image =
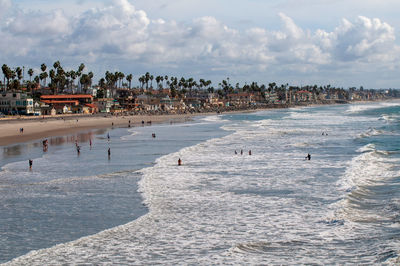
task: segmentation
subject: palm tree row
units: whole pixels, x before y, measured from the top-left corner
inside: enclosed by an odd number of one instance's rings
[[[86,91],[88,87],[92,84],[93,73],[91,72],[84,74],[85,65],[83,63],[79,65],[78,69],[76,70],[65,71],[58,60],[53,64],[53,68],[48,70],[47,65],[43,63],[40,67],[41,72],[32,79],[34,71],[31,67],[27,72],[29,76],[29,81],[25,81],[25,84],[20,83],[23,78],[22,69],[19,67],[12,69],[5,64],[2,65],[2,70],[4,77],[3,90],[19,90],[23,84],[29,89],[35,88],[41,85],[44,87],[48,87],[52,89],[54,94],[61,93],[68,91],[72,92],[74,88],[75,80],[78,79],[78,89],[82,89]],[[50,83],[46,83],[48,78],[50,78]]]
[[[4,78],[2,86],[4,91],[11,90],[18,90],[24,85],[30,90],[39,86],[48,87],[52,90],[54,94],[81,92],[87,93],[88,89],[93,84],[93,72],[83,73],[86,67],[83,63],[78,66],[77,70],[65,71],[60,62],[58,60],[52,65],[53,69],[48,69],[47,65],[43,63],[40,67],[41,72],[34,76],[35,72],[31,67],[27,72],[29,76],[29,81],[22,82],[24,74],[24,68],[19,67],[11,68],[5,64],[1,65]],[[289,86],[289,84],[283,84],[279,86],[274,82],[268,84],[268,86],[254,82],[245,85],[241,87],[238,82],[234,88],[230,83],[229,78],[223,80],[219,83],[218,94],[222,96],[235,92],[243,92],[267,94],[276,94],[280,100],[285,100],[288,96],[301,90],[306,90],[317,96],[322,93],[328,94],[345,95],[349,93],[342,88],[331,87],[331,85],[321,86],[314,85],[300,86]],[[161,76],[163,75],[154,76],[147,71],[144,75],[138,76],[139,86],[143,94],[145,87],[148,94],[153,90],[153,80],[155,79],[157,89],[169,88],[173,97],[185,95],[186,93],[205,89],[211,93],[215,91],[214,87],[211,87],[211,80],[200,79],[198,82],[192,78]],[[100,79],[98,83],[103,95],[106,89],[111,90],[111,96],[115,95],[116,90],[120,88],[125,88],[130,90],[132,87],[133,75],[120,72],[114,72],[106,71],[105,76]],[[78,84],[74,84],[77,79]],[[361,86],[359,90],[364,90]],[[49,83],[46,82],[50,79]]]

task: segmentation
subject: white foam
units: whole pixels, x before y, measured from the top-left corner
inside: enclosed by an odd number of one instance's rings
[[[400,104],[395,102],[378,102],[380,103],[376,103],[370,104],[372,103],[361,104],[357,104],[349,105],[349,107],[347,111],[345,112],[350,113],[358,113],[363,112],[369,110],[377,109],[387,107],[395,106],[399,106]]]
[[[314,148],[327,143],[342,143],[361,132],[349,126],[344,129],[336,126],[349,122],[370,121],[365,118],[343,117],[335,112],[328,114],[309,114],[305,112],[277,121],[268,119],[249,124],[236,122],[223,127],[234,131],[230,135],[220,138],[212,139],[159,158],[154,166],[141,170],[143,177],[138,184],[149,210],[148,214],[130,223],[68,243],[43,250],[31,252],[25,256],[13,260],[10,264],[17,265],[24,264],[35,265],[64,264],[197,264],[209,265],[220,264],[327,264],[344,263],[345,258],[358,255],[360,250],[336,243],[350,243],[361,226],[350,221],[338,222],[335,206],[324,202],[335,202],[346,193],[337,188],[347,189],[392,177],[385,175],[393,162],[378,153],[372,145],[363,147],[358,155],[345,165],[346,158],[331,159],[332,154],[314,154],[311,161],[304,160],[305,150],[311,142]],[[346,173],[336,185],[331,181],[330,186],[320,180],[332,180],[331,173],[336,173],[347,166]],[[177,167],[178,157],[182,159],[184,165]],[[329,131],[329,136],[321,136],[321,131]],[[245,151],[243,155],[233,153],[241,149]],[[319,222],[326,216],[328,224]],[[252,149],[252,155],[247,154]]]

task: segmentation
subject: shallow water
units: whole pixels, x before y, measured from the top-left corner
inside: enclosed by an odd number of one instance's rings
[[[72,191],[81,200],[79,220],[90,223],[92,217],[85,217],[87,210],[85,200],[91,200],[91,185],[98,184],[98,202],[91,207],[95,209],[112,201],[115,214],[110,211],[115,220],[120,219],[120,226],[103,225],[109,229],[74,241],[33,252],[13,260],[10,264],[107,264],[251,264],[394,264],[398,259],[400,230],[399,223],[400,197],[400,141],[400,103],[394,102],[300,108],[208,117],[188,124],[114,130],[112,134],[112,162],[107,162],[101,154],[108,145],[104,132],[98,139],[98,153],[84,149],[78,159],[71,145],[66,145],[49,157],[43,156],[35,160],[34,172],[25,171],[26,162],[18,161],[3,166],[2,182],[9,182],[7,172],[16,169],[16,189],[25,200],[16,209],[30,209],[30,204],[48,195],[61,198],[52,205],[45,204],[45,212],[52,212],[66,202],[62,195]],[[147,212],[138,219],[133,215],[138,205],[132,201],[129,191],[134,195],[143,197]],[[61,176],[61,190],[55,189],[51,193],[42,191],[48,182],[58,184],[54,177]],[[55,168],[50,174],[36,173],[36,166],[49,165],[50,157]],[[38,180],[38,185],[26,186],[27,176]],[[83,175],[77,175],[78,163],[86,168]],[[134,192],[134,184],[139,180],[139,194]],[[177,167],[177,158],[182,158],[184,165]],[[311,153],[311,160],[304,160],[307,153]],[[157,139],[150,139],[155,130]],[[33,224],[27,229],[36,230]],[[88,229],[77,225],[84,232]],[[71,156],[65,155],[70,148]]]

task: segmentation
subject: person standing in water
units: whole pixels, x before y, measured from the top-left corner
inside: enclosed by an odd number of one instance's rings
[[[311,160],[311,155],[308,153],[306,157],[306,160]]]
[[[33,161],[32,159],[29,159],[29,169],[32,169]]]
[[[179,157],[178,162],[178,166],[181,166],[182,162],[182,161]]]

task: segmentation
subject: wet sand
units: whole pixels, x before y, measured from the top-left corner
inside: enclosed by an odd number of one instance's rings
[[[0,121],[0,146],[6,146],[18,143],[28,142],[34,140],[57,136],[63,136],[82,131],[94,129],[117,127],[128,127],[130,122],[131,127],[138,126],[144,121],[146,125],[149,125],[148,120],[153,123],[172,122],[182,122],[190,120],[193,115],[136,115],[134,116],[117,116],[102,117],[98,116],[88,117],[68,117],[52,119],[51,118],[26,120],[22,119],[4,120]],[[21,128],[23,128],[23,132],[19,132]]]

